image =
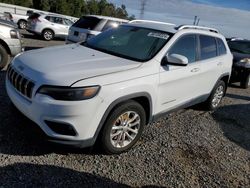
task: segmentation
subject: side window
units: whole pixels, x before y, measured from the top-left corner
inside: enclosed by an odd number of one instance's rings
[[[58,17],[53,17],[51,16],[49,20],[50,21],[54,23],[61,24],[63,24],[63,19]]]
[[[69,26],[73,25],[73,22],[71,20],[64,18],[66,19],[62,19],[64,20],[64,25],[68,25]]]
[[[188,58],[189,63],[192,63],[196,61],[196,35],[186,35],[177,40],[177,42],[172,46],[168,52],[169,56],[171,54],[179,54],[184,56]]]
[[[227,51],[224,43],[221,39],[217,38],[218,49],[219,55],[223,55],[226,54]]]
[[[216,41],[214,37],[207,36],[203,35],[200,35],[200,54],[201,52],[200,56],[201,60],[203,60],[215,57],[217,56],[217,50]]]
[[[110,20],[109,19],[103,28],[102,31],[108,30],[108,29],[116,27],[119,25],[119,22],[114,21]]]

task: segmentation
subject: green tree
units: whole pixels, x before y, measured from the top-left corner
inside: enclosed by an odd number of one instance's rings
[[[40,5],[40,9],[46,11],[50,11],[50,1],[48,0],[41,0]]]
[[[120,6],[122,7],[117,7],[113,4],[108,2],[108,0],[0,0],[1,2],[6,3],[14,4],[18,5],[37,9],[56,13],[68,15],[78,17],[80,17],[87,14],[94,14],[101,15],[110,16],[128,19],[135,19],[134,15],[133,15],[129,17],[125,5]]]
[[[89,0],[91,1],[87,1],[87,3],[88,9],[90,14],[98,14],[99,12],[99,5],[97,0]]]

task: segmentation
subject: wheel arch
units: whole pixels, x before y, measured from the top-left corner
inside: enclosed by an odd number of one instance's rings
[[[11,55],[11,51],[9,47],[5,41],[1,39],[0,40],[0,45],[2,45],[6,50],[9,55]]]
[[[141,93],[136,93],[124,96],[117,99],[112,102],[106,110],[99,124],[95,134],[94,136],[94,140],[96,140],[106,121],[109,115],[112,111],[115,108],[119,105],[127,101],[132,100],[133,100],[139,103],[144,108],[146,115],[146,124],[150,123],[151,122],[153,118],[152,113],[152,99],[150,94],[146,92],[139,92]]]
[[[53,29],[49,28],[45,28],[42,30],[42,34],[45,30],[49,30],[52,31],[55,35],[55,31]]]
[[[228,73],[224,73],[226,74],[223,74],[217,82],[220,81],[224,81],[225,85],[226,85],[225,92],[224,96],[225,96],[228,86],[228,85],[230,78],[230,74]]]

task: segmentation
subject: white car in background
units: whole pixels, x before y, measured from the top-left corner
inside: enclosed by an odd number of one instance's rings
[[[42,36],[44,40],[50,41],[51,40],[55,37],[65,38],[68,34],[69,29],[70,27],[73,23],[71,20],[63,16],[54,14],[45,14],[33,13],[28,19],[27,31],[28,31],[31,33]]]
[[[108,29],[116,27],[123,23],[127,23],[129,21],[128,20],[111,17],[95,15],[87,15],[89,16],[84,16],[82,17],[70,27],[69,34],[66,40],[66,44],[86,41],[89,37],[95,36]]]
[[[22,52],[22,47],[21,36],[19,30],[18,30],[16,25],[13,22],[5,20],[0,20],[0,70],[1,70],[7,66],[9,62],[10,56],[14,56],[21,52]]]

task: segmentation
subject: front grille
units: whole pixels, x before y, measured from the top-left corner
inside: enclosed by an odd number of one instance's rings
[[[35,85],[34,82],[29,79],[25,77],[20,73],[14,69],[14,68],[10,66],[8,69],[7,73],[7,77],[10,82],[14,88],[18,91],[23,95],[28,98],[31,99],[33,90]]]

